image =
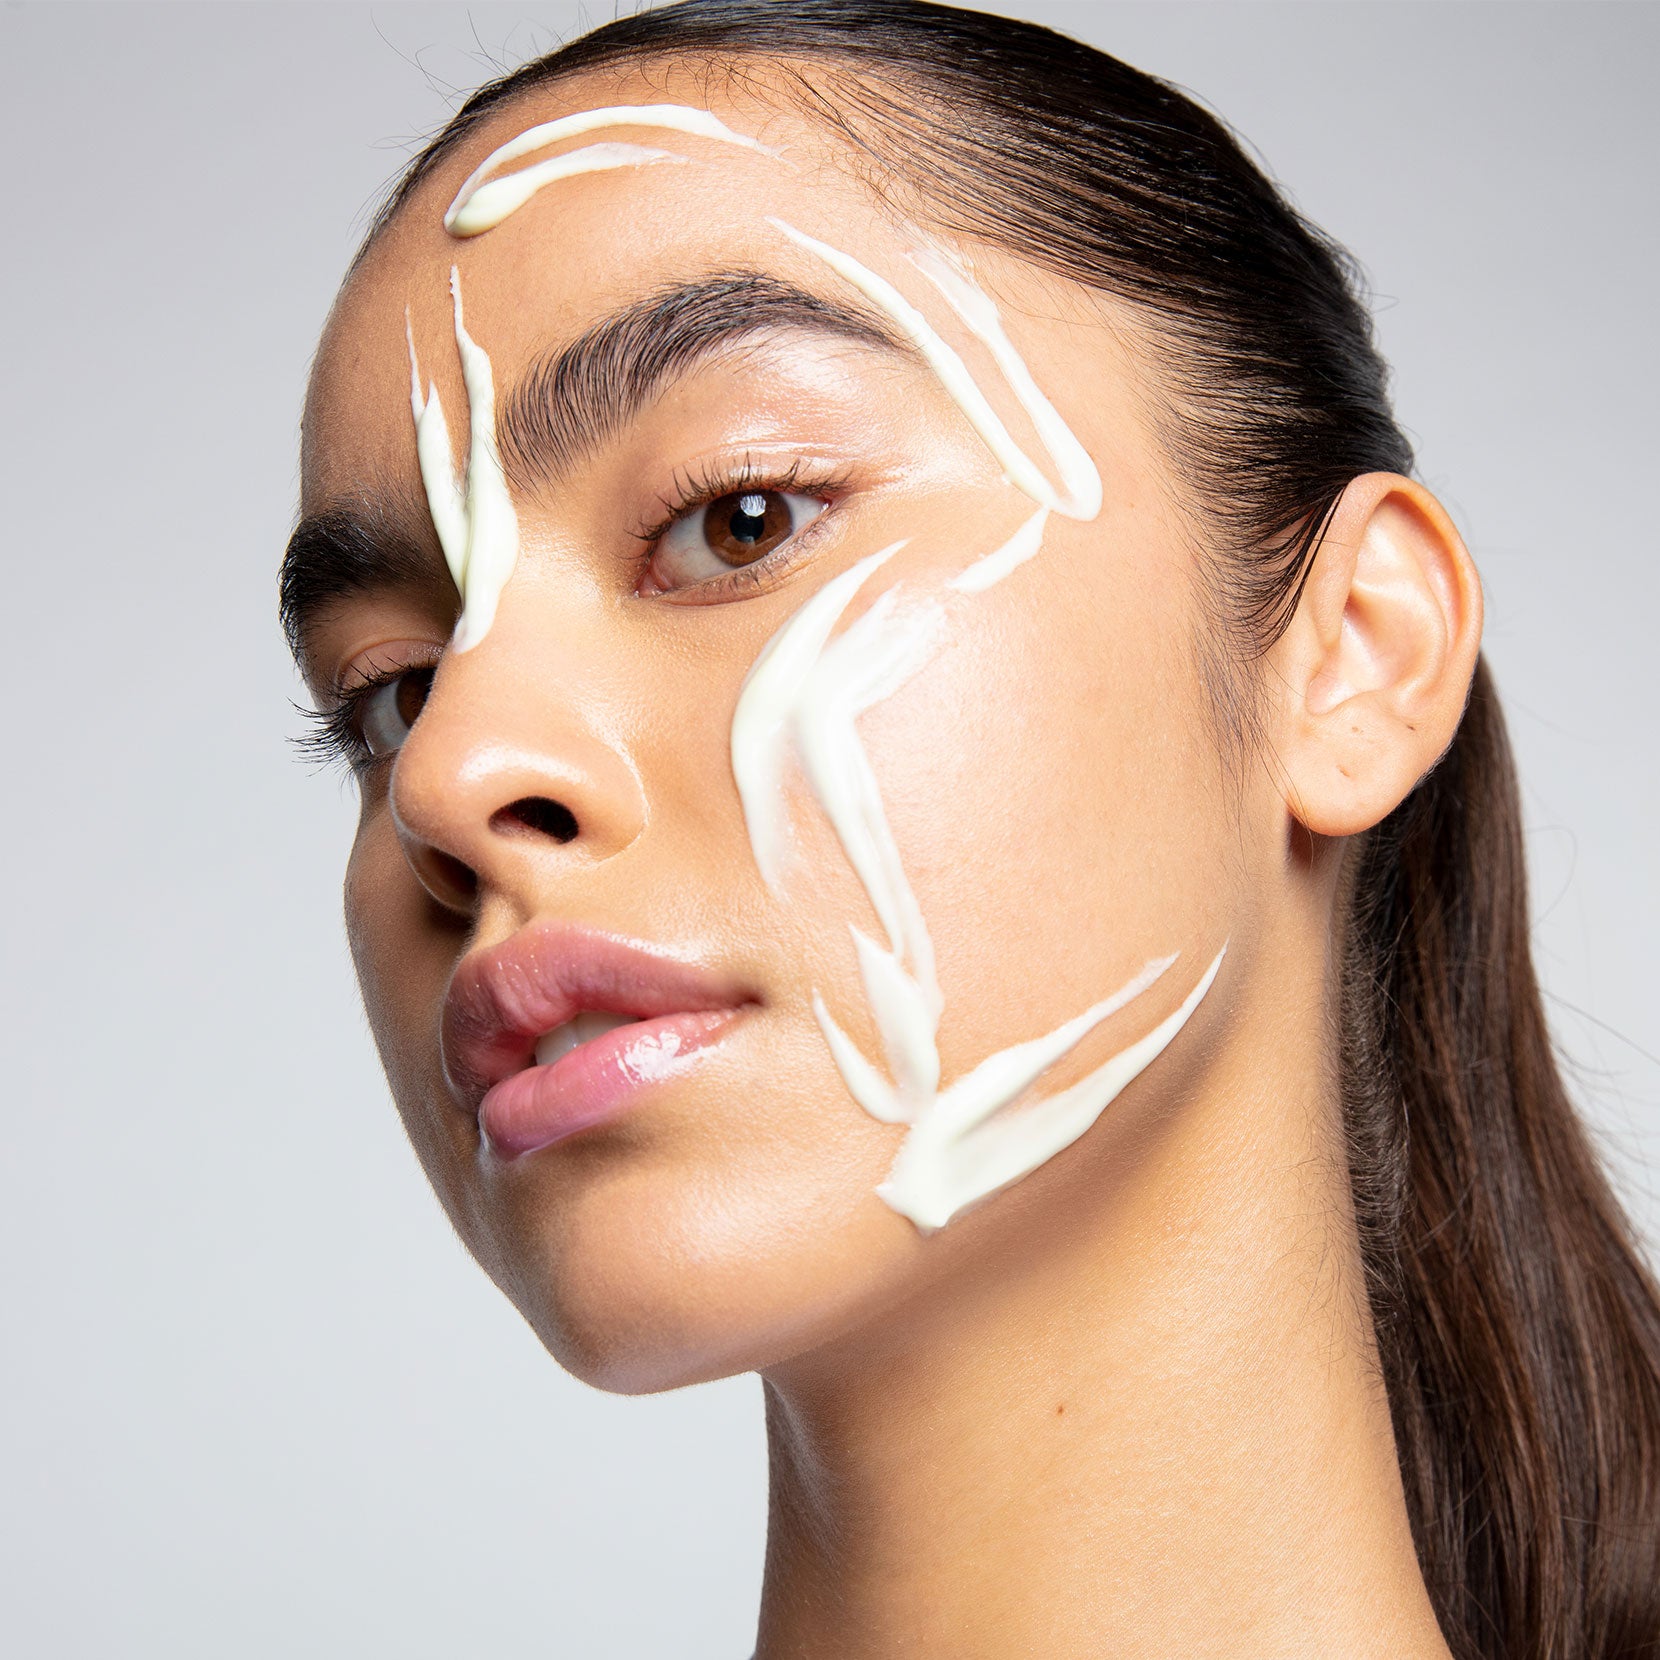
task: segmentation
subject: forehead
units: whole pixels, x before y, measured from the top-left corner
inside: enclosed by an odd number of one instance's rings
[[[451,408],[461,389],[451,339],[450,273],[458,273],[469,328],[498,367],[521,363],[653,292],[715,272],[804,270],[767,217],[802,218],[848,236],[870,213],[870,199],[837,164],[821,128],[749,98],[735,101],[689,83],[584,77],[526,93],[490,115],[420,183],[347,281],[328,320],[308,389],[304,457],[308,494],[322,488],[370,411],[407,411],[409,374],[406,329],[422,348],[422,373],[435,379]],[[540,190],[506,220],[479,236],[455,237],[443,225],[444,212],[469,174],[499,146],[533,126],[597,108],[664,103],[710,111],[739,133],[760,137],[786,153],[780,158],[688,133],[643,127],[599,129],[552,147],[555,152],[618,141],[650,148],[684,159],[565,178]],[[536,151],[501,168],[505,174],[542,160],[550,151]]]
[[[500,385],[549,350],[645,298],[711,275],[743,271],[774,277],[847,307],[862,307],[862,296],[774,224],[780,219],[889,276],[927,308],[926,288],[906,261],[918,232],[903,216],[901,194],[828,127],[751,85],[731,88],[688,73],[654,71],[651,76],[576,77],[525,93],[487,116],[414,189],[344,287],[324,333],[309,389],[304,425],[302,507],[309,513],[339,498],[406,483],[415,465],[409,417],[409,337],[448,409],[465,403],[453,340],[450,283],[452,267],[464,296],[467,329],[489,353]],[[675,160],[560,178],[483,234],[457,238],[443,220],[459,188],[493,151],[532,127],[595,109],[668,103],[707,112],[769,152],[662,128],[611,127],[592,131],[507,162],[493,177],[589,144],[623,142],[669,153]],[[1004,251],[975,246],[975,276],[1018,321],[1022,350],[1039,380],[1062,392],[1090,365],[1092,415],[1127,414],[1133,367],[1108,321],[1114,307]]]

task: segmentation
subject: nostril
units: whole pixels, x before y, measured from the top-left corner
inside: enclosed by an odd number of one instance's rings
[[[471,902],[477,891],[478,883],[476,873],[463,862],[433,848],[428,854],[434,874],[442,886],[448,890],[446,897],[464,904]]]
[[[561,803],[543,797],[527,797],[513,802],[493,815],[492,824],[499,828],[518,825],[561,843],[567,843],[575,839],[578,833],[578,825],[573,813]]]

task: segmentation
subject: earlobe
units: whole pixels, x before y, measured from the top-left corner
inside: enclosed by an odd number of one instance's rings
[[[1479,647],[1483,611],[1479,579],[1461,537],[1439,502],[1419,484],[1398,474],[1357,477],[1345,490],[1315,558],[1295,615],[1271,656],[1283,694],[1275,743],[1288,808],[1300,825],[1322,836],[1349,836],[1374,826],[1406,796],[1451,742],[1462,714]]]

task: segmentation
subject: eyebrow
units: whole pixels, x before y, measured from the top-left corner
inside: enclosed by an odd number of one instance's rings
[[[407,489],[389,490],[381,497],[334,504],[302,519],[288,540],[279,569],[279,618],[290,652],[303,673],[309,672],[316,633],[332,608],[357,594],[397,592],[434,600],[444,597],[459,604],[447,569],[435,546],[428,546],[407,528],[415,519]]]
[[[674,286],[636,302],[595,325],[576,340],[541,357],[514,386],[499,410],[497,439],[509,483],[524,491],[556,481],[594,448],[617,435],[650,406],[665,388],[710,358],[761,335],[782,331],[826,334],[914,359],[915,349],[870,312],[824,298],[766,274],[737,271]]]
[[[712,357],[762,335],[783,331],[820,333],[913,358],[915,349],[869,312],[824,298],[765,274],[739,271],[663,288],[603,319],[574,341],[545,354],[516,382],[497,412],[498,444],[509,483],[525,493],[555,481],[597,446],[616,436],[670,385]],[[287,543],[279,573],[279,615],[289,650],[303,673],[309,669],[315,635],[333,606],[362,593],[402,592],[422,597],[457,596],[434,541],[410,527],[429,528],[424,501],[401,488],[335,504],[302,519]]]

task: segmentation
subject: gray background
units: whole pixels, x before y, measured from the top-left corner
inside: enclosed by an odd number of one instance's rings
[[[397,1129],[357,1005],[337,910],[350,793],[288,759],[293,680],[273,623],[273,570],[294,504],[296,419],[309,349],[371,198],[461,89],[574,27],[574,7],[544,6],[6,6],[0,14],[6,582],[3,1004],[14,1078],[0,1187],[6,1336],[0,1450],[0,1644],[30,1656],[711,1656],[748,1654],[763,1538],[763,1447],[753,1378],[649,1400],[611,1400],[565,1379],[453,1241]],[[1404,420],[1485,569],[1491,652],[1523,765],[1540,967],[1590,1115],[1651,1243],[1660,1239],[1660,1023],[1655,1012],[1656,833],[1656,167],[1660,14],[1647,6],[1021,5],[1195,91],[1245,133],[1304,208],[1356,251],[1372,275]]]

